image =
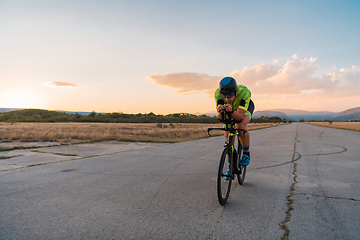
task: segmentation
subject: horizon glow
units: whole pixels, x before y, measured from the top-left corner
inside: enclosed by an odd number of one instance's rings
[[[0,108],[34,108],[80,112],[109,112],[170,114],[168,113],[210,113],[215,111],[214,93],[222,77],[232,75],[239,84],[245,84],[252,92],[252,98],[256,106],[255,111],[271,109],[291,109],[339,112],[360,106],[360,31],[360,1],[316,1],[290,2],[285,5],[282,1],[262,2],[250,2],[228,1],[223,2],[191,1],[168,2],[164,0],[139,2],[135,1],[73,1],[17,0],[19,1],[0,1],[0,30],[3,36],[0,40]]]

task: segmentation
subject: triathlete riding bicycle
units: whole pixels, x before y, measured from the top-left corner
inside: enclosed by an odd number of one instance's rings
[[[219,88],[215,92],[215,97],[217,113],[217,117],[220,121],[224,121],[223,117],[223,113],[229,117],[235,119],[235,125],[237,129],[242,129],[247,130],[247,125],[249,122],[253,113],[255,107],[253,102],[251,99],[251,92],[246,86],[242,85],[237,85],[236,80],[231,77],[225,77],[220,81]],[[240,165],[245,166],[249,165],[250,157],[250,135],[248,131],[244,134],[239,132],[239,140],[243,148],[243,156]],[[227,143],[229,140],[229,132],[223,132]]]

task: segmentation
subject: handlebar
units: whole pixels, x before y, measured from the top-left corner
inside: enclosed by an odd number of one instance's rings
[[[223,123],[230,124],[232,123],[232,120],[231,113],[229,112],[223,111],[225,112],[221,112],[222,120],[222,121],[220,119],[220,122],[225,122]]]
[[[231,124],[240,123],[244,120],[242,119],[238,121],[234,119],[231,115],[231,112],[223,111],[221,113],[220,111],[222,118],[222,120],[218,119],[219,121],[224,123],[227,124]]]
[[[225,112],[221,112],[222,118],[222,120],[219,119],[219,121],[226,124],[226,127],[224,128],[208,128],[207,132],[210,137],[210,131],[215,130],[220,130],[232,132],[241,131],[244,133],[244,137],[247,130],[243,129],[238,129],[234,128],[234,124],[236,123],[240,123],[244,120],[242,119],[238,121],[237,121],[233,119],[230,112],[223,111]],[[230,127],[227,126],[231,125],[230,126]]]
[[[244,136],[247,131],[248,133],[248,130],[242,129],[238,129],[231,127],[230,128],[226,127],[227,128],[208,128],[207,132],[209,136],[211,136],[210,131],[215,130],[220,130],[233,132],[238,131],[242,131],[244,134]]]

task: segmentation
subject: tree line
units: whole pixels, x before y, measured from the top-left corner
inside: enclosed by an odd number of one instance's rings
[[[185,113],[179,113],[164,115],[158,115],[151,112],[145,114],[137,113],[139,114],[111,113],[105,113],[107,114],[97,113],[94,111],[87,115],[84,115],[77,113],[72,114],[68,113],[54,111],[39,109],[25,109],[23,110],[13,111],[4,113],[0,113],[0,122],[91,122],[114,123],[217,123],[219,122],[216,116],[212,117],[205,115],[197,115]],[[264,122],[281,122],[285,121],[277,117],[261,117],[257,119],[251,119],[251,122],[261,123]]]

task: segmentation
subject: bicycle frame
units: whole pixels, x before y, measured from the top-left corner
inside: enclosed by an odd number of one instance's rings
[[[223,128],[208,128],[208,135],[211,136],[209,131],[216,130],[220,130],[228,132],[228,141],[225,143],[223,152],[220,159],[218,174],[217,183],[217,192],[218,198],[220,205],[224,206],[229,198],[231,188],[231,184],[234,179],[237,174],[239,184],[242,185],[245,177],[246,170],[246,166],[238,166],[242,149],[240,141],[238,143],[238,148],[239,152],[237,154],[234,146],[235,142],[235,138],[241,130],[244,134],[244,138],[247,130],[243,129],[236,129],[235,122],[231,121],[230,124],[227,121]],[[229,170],[225,172],[226,167],[227,163],[226,159],[229,159]]]
[[[229,148],[231,155],[229,159],[230,159],[230,176],[233,180],[234,178],[234,173],[233,175],[234,167],[233,168],[234,160],[234,153],[235,149],[234,147],[235,141],[234,137],[239,134],[230,132],[229,135],[229,140],[227,144],[226,142],[226,147]]]
[[[208,135],[211,136],[210,133],[210,131],[215,130],[221,130],[229,132],[229,141],[227,142],[225,142],[225,146],[224,147],[229,149],[229,151],[231,154],[231,156],[229,156],[230,162],[230,176],[233,180],[234,178],[234,172],[233,174],[234,166],[233,168],[234,160],[234,153],[235,149],[234,145],[235,141],[234,137],[238,135],[238,131],[242,131],[245,138],[245,133],[249,130],[243,129],[239,129],[235,128],[235,124],[231,123],[232,124],[225,124],[225,127],[223,128],[208,128]]]

